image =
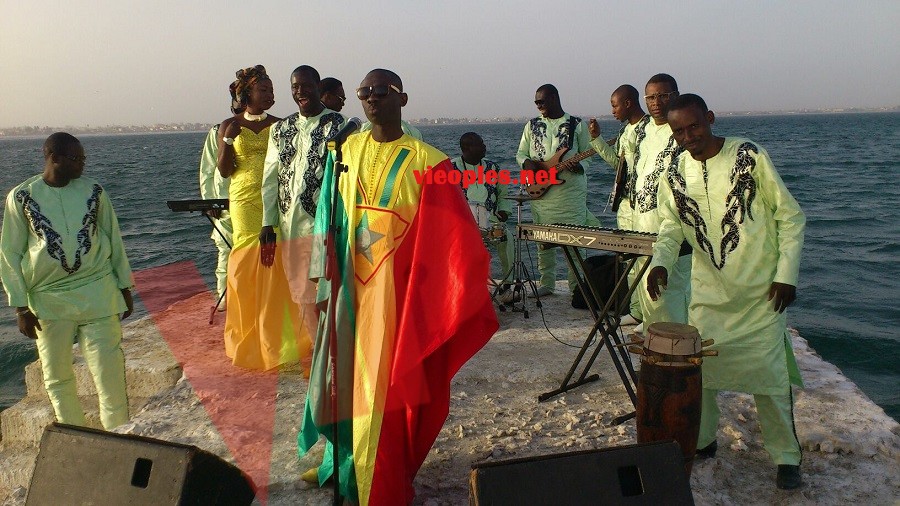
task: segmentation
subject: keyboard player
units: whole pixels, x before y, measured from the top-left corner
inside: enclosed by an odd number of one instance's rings
[[[219,125],[217,124],[210,129],[203,146],[201,153],[199,167],[200,194],[202,199],[228,199],[229,178],[222,178],[217,168],[217,158],[218,154],[217,135]],[[232,224],[227,210],[207,210],[203,212],[215,221],[211,237],[217,248],[216,278],[217,300],[221,300],[218,306],[218,311],[224,311],[225,305],[222,296],[226,288],[227,266],[230,250],[229,244],[232,239]],[[215,230],[216,225],[219,231]]]

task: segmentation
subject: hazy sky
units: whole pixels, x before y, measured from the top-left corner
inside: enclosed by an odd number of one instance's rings
[[[715,111],[900,106],[900,1],[691,1],[484,1],[385,0],[362,2],[310,1],[94,0],[88,1],[0,0],[0,127],[108,125],[222,121],[229,113],[228,86],[238,68],[263,63],[273,78],[277,102],[270,112],[281,117],[297,110],[289,95],[289,72],[299,64],[311,64],[324,76],[339,77],[349,93],[347,115],[362,114],[353,92],[367,71],[379,66],[391,69],[401,75],[410,98],[404,118],[532,116],[534,89],[548,81],[560,89],[564,109],[575,114],[609,114],[608,94],[621,83],[632,83],[641,91],[649,76],[662,71],[675,75],[682,92],[699,92]]]

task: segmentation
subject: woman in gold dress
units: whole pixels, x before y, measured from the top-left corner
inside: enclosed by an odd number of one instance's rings
[[[297,321],[298,310],[292,301],[279,254],[275,256],[274,265],[266,266],[262,264],[259,236],[262,225],[262,206],[261,185],[269,135],[269,127],[279,119],[264,112],[274,105],[273,85],[262,65],[236,71],[237,78],[230,86],[233,116],[224,120],[219,129],[218,169],[223,177],[230,177],[229,192],[229,207],[233,228],[233,245],[228,264],[225,333],[225,350],[234,365],[250,369],[267,370],[284,364],[298,361],[297,332],[300,328]]]

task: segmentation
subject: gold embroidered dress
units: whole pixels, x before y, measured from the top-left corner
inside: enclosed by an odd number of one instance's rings
[[[230,212],[233,229],[233,246],[228,265],[225,340],[226,353],[234,365],[251,369],[267,370],[282,364],[299,361],[296,333],[299,324],[295,320],[299,312],[291,300],[278,249],[276,249],[275,262],[270,268],[261,265],[258,235],[262,226],[263,211],[261,189],[263,170],[269,135],[269,126],[257,134],[243,126],[234,143],[235,167],[229,188]]]

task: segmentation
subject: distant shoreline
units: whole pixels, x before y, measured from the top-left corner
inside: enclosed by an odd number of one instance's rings
[[[20,127],[0,128],[0,140],[11,138],[44,137],[54,132],[65,131],[77,135],[125,135],[179,133],[203,133],[208,131],[214,124],[192,123],[179,123],[177,124],[163,124],[132,126],[113,126],[93,127],[89,126],[43,127]],[[783,111],[715,111],[719,117],[748,117],[847,114],[882,113],[900,113],[900,105],[895,107],[831,109],[808,110],[806,109]],[[411,124],[418,126],[441,125],[474,125],[524,123],[532,117],[524,117],[470,118],[422,118],[410,120]],[[595,115],[587,114],[575,114],[587,118],[595,117],[600,120],[615,121],[610,114]]]

